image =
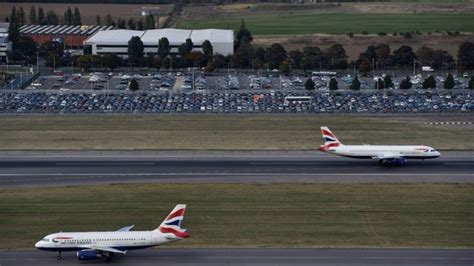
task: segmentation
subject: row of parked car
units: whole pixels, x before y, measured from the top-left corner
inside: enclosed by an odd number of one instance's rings
[[[447,92],[427,93],[417,92],[387,95],[383,93],[351,93],[347,92],[333,93],[321,93],[308,95],[275,91],[263,93],[198,93],[194,92],[184,93],[164,93],[120,94],[95,94],[77,93],[57,94],[40,92],[26,93],[0,93],[0,97],[3,101],[0,107],[0,113],[127,113],[131,112],[142,113],[282,113],[405,113],[428,112],[463,112],[474,111],[474,95],[469,93]]]

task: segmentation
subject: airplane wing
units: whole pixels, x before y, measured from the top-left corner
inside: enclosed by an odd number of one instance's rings
[[[394,159],[399,159],[404,157],[399,154],[381,154],[383,155],[378,155],[371,158],[375,160]]]
[[[131,226],[126,226],[117,230],[119,232],[127,232],[131,230],[134,226],[135,225],[129,225]]]
[[[98,246],[84,246],[83,248],[90,250],[96,250],[108,252],[115,253],[126,254],[127,251],[126,250],[124,251],[114,248],[110,247]]]

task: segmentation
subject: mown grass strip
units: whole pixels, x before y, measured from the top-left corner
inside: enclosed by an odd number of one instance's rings
[[[474,185],[469,184],[264,184],[129,184],[54,188],[14,189],[0,191],[0,249],[23,248],[32,248],[36,240],[48,233],[57,231],[112,230],[130,224],[135,224],[137,230],[154,229],[176,203],[188,203],[188,208],[184,224],[190,231],[192,238],[176,243],[173,247],[411,247],[473,248],[474,241]]]
[[[255,35],[287,35],[320,33],[331,34],[344,34],[349,32],[358,33],[365,31],[374,34],[381,32],[385,32],[390,34],[394,32],[412,32],[416,31],[427,32],[445,31],[474,32],[474,14],[468,13],[428,13],[406,14],[362,14],[340,13],[319,13],[313,14],[273,15],[246,16],[244,17],[232,15],[224,17],[217,17],[202,19],[179,21],[178,28],[200,29],[209,28],[225,28],[237,30],[240,25],[240,21],[244,18],[247,28]]]
[[[228,149],[245,150],[313,150],[318,148],[321,143],[320,126],[329,126],[344,144],[422,144],[434,146],[438,149],[459,149],[470,150],[474,149],[474,132],[471,127],[436,125],[425,125],[424,121],[457,121],[455,117],[411,117],[404,115],[389,117],[375,117],[334,115],[326,116],[294,115],[272,116],[265,115],[245,116],[196,116],[191,115],[179,116],[99,116],[0,116],[0,150],[40,150],[121,149],[199,149],[207,149],[224,150]]]

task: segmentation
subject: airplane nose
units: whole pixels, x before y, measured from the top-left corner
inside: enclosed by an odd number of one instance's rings
[[[35,245],[35,248],[40,248],[41,244],[40,242],[42,241],[38,241]]]

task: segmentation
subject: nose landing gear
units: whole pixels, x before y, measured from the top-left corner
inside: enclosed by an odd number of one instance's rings
[[[59,251],[57,256],[57,260],[61,260],[62,259],[61,252],[62,251]]]

